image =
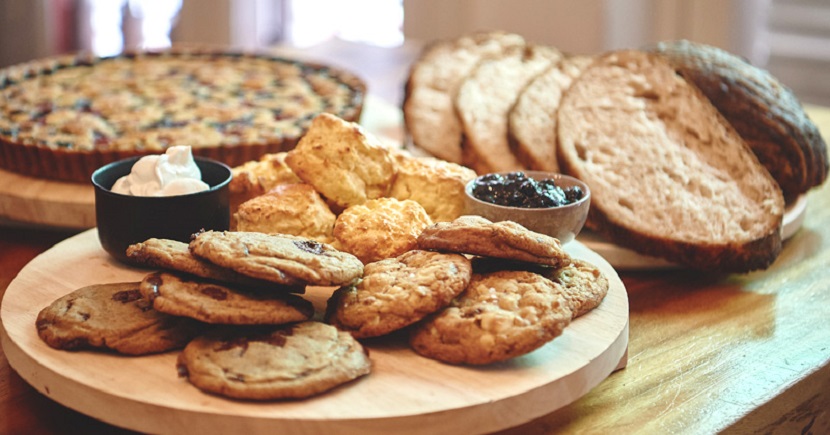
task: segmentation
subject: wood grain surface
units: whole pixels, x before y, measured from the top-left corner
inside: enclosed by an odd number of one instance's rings
[[[363,434],[370,433],[433,434],[437,430],[449,433],[485,433],[522,424],[575,401],[613,372],[625,355],[628,339],[628,305],[626,291],[614,270],[603,259],[576,242],[565,245],[571,255],[599,265],[612,284],[607,297],[598,308],[573,322],[559,338],[530,354],[501,363],[480,367],[451,366],[416,355],[400,337],[366,342],[374,366],[371,375],[319,397],[306,400],[259,403],[235,401],[204,394],[176,375],[175,362],[178,352],[140,357],[127,357],[101,352],[67,352],[49,348],[39,338],[33,325],[38,312],[56,298],[83,286],[99,283],[137,281],[149,272],[117,264],[100,246],[94,229],[62,242],[28,264],[7,288],[0,311],[3,350],[13,369],[40,392],[72,408],[113,424],[143,432],[181,434],[217,434],[239,431],[250,433],[315,434]],[[333,288],[309,288],[305,295],[322,312]]]

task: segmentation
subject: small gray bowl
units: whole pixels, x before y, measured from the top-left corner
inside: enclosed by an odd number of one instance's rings
[[[202,180],[210,186],[209,190],[190,194],[164,197],[147,197],[118,194],[110,190],[117,179],[128,174],[139,157],[134,157],[109,164],[96,170],[91,178],[95,193],[96,224],[100,243],[107,252],[120,261],[129,264],[133,263],[126,257],[127,246],[153,238],[162,238],[188,242],[192,234],[203,230],[228,230],[230,221],[229,190],[228,186],[232,176],[231,169],[223,163],[199,157],[194,158],[202,174]]]
[[[467,183],[465,190],[465,213],[471,215],[479,215],[493,222],[506,221],[513,221],[533,231],[557,238],[563,244],[572,241],[581,230],[587,218],[590,205],[591,194],[587,184],[576,178],[563,174],[539,171],[521,171],[534,180],[553,179],[557,186],[564,188],[576,185],[582,189],[583,197],[577,202],[563,206],[540,208],[527,208],[498,205],[481,200],[473,196],[473,188],[479,177]]]

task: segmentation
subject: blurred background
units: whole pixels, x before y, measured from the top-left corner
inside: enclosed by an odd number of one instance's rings
[[[400,98],[400,85],[408,65],[426,42],[479,30],[499,29],[519,33],[531,41],[555,46],[561,50],[574,53],[596,53],[616,48],[647,47],[661,40],[684,38],[725,48],[770,71],[796,92],[803,102],[830,106],[830,0],[388,0],[0,0],[0,67],[40,57],[83,50],[109,56],[131,48],[162,48],[178,43],[203,43],[248,50],[272,51],[330,62],[353,70],[380,88],[373,89],[396,101]]]

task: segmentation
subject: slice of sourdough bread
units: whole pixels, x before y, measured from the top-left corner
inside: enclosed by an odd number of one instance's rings
[[[556,156],[556,115],[563,91],[569,87],[571,83],[594,58],[590,56],[569,56],[556,63],[534,78],[530,82],[520,93],[514,105],[508,113],[508,142],[511,150],[520,162],[526,169],[556,172],[560,171]]]
[[[463,80],[483,58],[501,55],[505,51],[514,50],[525,45],[524,37],[512,33],[493,31],[461,36],[456,39],[438,41],[425,48],[418,60],[413,63],[406,82],[404,100],[402,104],[405,126],[409,137],[414,145],[437,157],[456,163],[461,163],[461,127],[454,111],[453,102],[459,86]]]
[[[555,48],[539,45],[528,45],[521,49],[512,51],[500,57],[482,60],[462,83],[455,100],[455,108],[462,127],[462,163],[479,173],[510,171],[523,168],[510,149],[507,138],[507,114],[521,91],[531,79],[562,58],[562,54]]]
[[[781,190],[738,134],[699,91],[675,73],[674,68],[659,55],[639,51],[620,51],[604,55],[586,69],[564,95],[558,113],[558,158],[563,171],[586,181],[593,192],[590,217],[596,229],[613,243],[696,269],[725,272],[744,272],[768,267],[780,252],[784,202]]]
[[[768,72],[752,65],[740,57],[715,47],[683,40],[660,42],[655,50],[665,57],[685,79],[697,86],[746,141],[758,158],[780,185],[786,199],[791,200],[815,186],[822,184],[826,178],[828,169],[826,145],[814,123],[810,120],[794,93]]]

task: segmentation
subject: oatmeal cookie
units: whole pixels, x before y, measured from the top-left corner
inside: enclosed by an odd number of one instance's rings
[[[502,271],[484,275],[474,274],[466,291],[447,308],[417,325],[410,337],[411,347],[421,355],[448,363],[479,365],[502,361],[528,353],[542,346],[561,334],[571,319],[571,312],[564,297],[551,281],[537,274],[523,271]]]
[[[188,244],[176,240],[152,238],[145,241],[129,246],[126,252],[128,258],[138,264],[146,266],[181,272],[229,284],[254,288],[266,288],[281,292],[304,293],[305,288],[300,282],[291,282],[292,285],[277,285],[271,281],[256,279],[236,272],[196,257],[190,252]]]
[[[555,267],[563,267],[570,263],[570,257],[563,249],[559,240],[549,236],[531,231],[514,222],[508,221],[494,223],[480,216],[463,216],[451,222],[440,222],[426,228],[418,238],[418,247],[422,249],[445,251],[545,264]]]
[[[348,331],[357,338],[381,336],[410,325],[445,307],[468,286],[471,276],[470,260],[461,255],[416,250],[407,252],[396,258],[385,259],[365,266],[363,279],[354,284],[337,289],[328,301],[326,320],[340,329]]]
[[[397,256],[416,247],[418,237],[422,230],[433,223],[421,205],[411,200],[400,201],[393,198],[380,198],[349,207],[338,216],[333,229],[333,233],[340,248],[358,257],[364,264]]]
[[[599,306],[609,291],[609,282],[607,278],[598,267],[586,261],[578,259],[573,259],[570,265],[560,268],[548,268],[543,275],[555,283],[559,284],[572,312],[575,319]]]
[[[56,300],[39,312],[36,322],[37,334],[50,347],[63,350],[100,349],[110,349],[122,354],[137,355],[157,353],[180,348],[200,332],[204,325],[192,319],[173,316],[156,311],[141,295],[138,281],[87,286],[74,291]]]
[[[180,374],[201,390],[218,395],[241,399],[265,400],[291,398],[302,398],[319,394],[370,373],[371,363],[368,354],[358,341],[348,333],[339,331],[335,327],[319,322],[304,322],[274,327],[253,327],[219,328],[195,339],[187,345],[178,358],[177,366]]]
[[[375,137],[363,130],[359,124],[346,121],[330,114],[322,113],[314,118],[307,132],[301,139],[295,149],[288,152],[286,162],[298,177],[315,188],[322,195],[342,208],[362,203],[368,200],[387,196],[395,177],[395,166],[388,149]]]
[[[172,315],[189,317],[206,323],[217,324],[251,325],[258,324],[281,324],[308,320],[314,315],[314,307],[310,302],[296,295],[234,289],[214,282],[192,279],[185,276],[166,272],[155,272],[144,277],[139,288],[142,296],[151,303],[155,310]]]
[[[234,216],[237,231],[288,234],[308,238],[325,243],[333,242],[333,229],[336,217],[325,202],[313,187],[307,184],[298,183],[296,184],[285,184],[277,186],[265,194],[249,200],[240,205]]]
[[[472,169],[453,163],[430,157],[417,157],[402,153],[396,153],[395,158],[397,169],[397,175],[391,189],[389,196],[400,200],[411,199],[421,204],[434,222],[442,222],[451,221],[463,215],[465,204],[465,185],[477,175]]]
[[[287,235],[273,235],[250,232],[208,231],[197,234],[189,245],[191,252],[198,256],[221,266],[230,268],[245,275],[289,285],[304,282],[313,285],[348,285],[363,274],[363,265],[358,258],[348,253],[339,251],[328,245],[304,238]]]

